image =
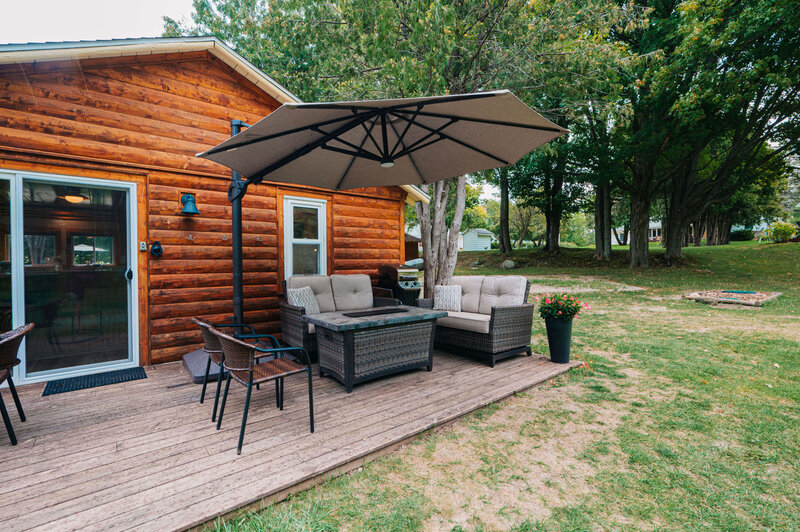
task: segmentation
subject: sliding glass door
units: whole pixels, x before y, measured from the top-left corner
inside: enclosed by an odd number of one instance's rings
[[[0,296],[2,309],[10,308],[8,323],[3,322],[3,330],[32,321],[36,326],[26,339],[19,377],[24,381],[46,380],[58,376],[74,375],[136,365],[138,349],[136,330],[132,222],[135,218],[135,184],[65,177],[16,174],[0,183],[0,231],[7,242],[7,254],[1,247]],[[3,196],[3,184],[10,186],[10,192]]]

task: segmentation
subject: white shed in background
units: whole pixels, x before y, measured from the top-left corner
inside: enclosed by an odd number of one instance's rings
[[[489,250],[491,247],[491,242],[496,239],[492,232],[482,228],[478,228],[462,232],[459,237],[459,251],[472,251]]]

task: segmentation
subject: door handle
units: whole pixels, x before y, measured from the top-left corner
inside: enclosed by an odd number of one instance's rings
[[[125,275],[125,276],[128,280],[132,280],[133,278],[133,273],[131,269],[128,269]]]

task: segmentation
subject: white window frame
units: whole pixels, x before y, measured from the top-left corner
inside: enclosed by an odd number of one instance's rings
[[[283,235],[284,245],[284,278],[292,277],[293,273],[293,244],[315,244],[319,246],[319,275],[327,275],[327,201],[323,199],[291,196],[284,196],[283,213],[284,231]],[[316,239],[294,239],[294,207],[312,208],[317,210],[318,220],[317,227],[318,233]]]

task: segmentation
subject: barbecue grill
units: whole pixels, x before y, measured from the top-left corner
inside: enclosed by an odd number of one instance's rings
[[[410,274],[400,268],[389,264],[385,264],[378,267],[378,279],[377,286],[383,288],[391,290],[394,298],[399,299],[402,304],[415,306],[421,289],[421,285],[417,279],[416,274]]]

